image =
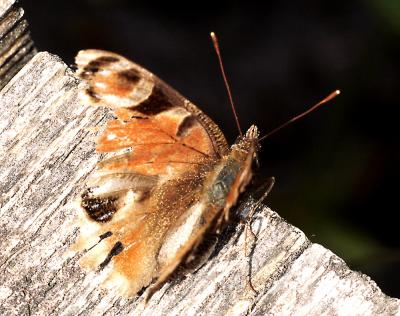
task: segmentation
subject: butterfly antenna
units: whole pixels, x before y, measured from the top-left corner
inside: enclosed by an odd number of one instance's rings
[[[335,90],[335,91],[329,94],[329,95],[319,102],[311,107],[307,110],[292,118],[283,124],[279,126],[262,137],[258,140],[260,141],[272,135],[294,122],[302,118],[315,110],[324,104],[328,102],[340,94],[340,90]]]
[[[228,95],[230,103],[235,119],[236,123],[240,136],[243,136],[243,134],[239,121],[238,117],[233,100],[231,91],[225,72],[219,47],[219,45],[217,37],[215,33],[211,31],[210,35],[212,39],[213,43],[218,59],[222,75],[226,88]]]

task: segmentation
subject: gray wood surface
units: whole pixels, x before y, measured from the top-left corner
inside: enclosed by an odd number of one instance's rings
[[[24,18],[24,11],[15,0],[0,0],[0,89],[33,57],[36,52],[33,42],[30,37],[27,21]]]
[[[82,270],[77,262],[82,255],[68,250],[78,234],[75,202],[88,174],[92,171],[100,157],[94,151],[93,134],[88,128],[104,123],[109,115],[105,109],[80,105],[77,100],[78,81],[64,63],[56,56],[46,53],[39,53],[6,85],[0,93],[0,315],[248,315],[400,315],[400,300],[386,296],[368,276],[350,270],[341,259],[320,245],[311,243],[300,230],[292,226],[266,206],[261,207],[255,215],[252,227],[257,236],[251,256],[245,256],[243,225],[235,224],[230,227],[233,235],[224,237],[219,250],[204,266],[184,279],[172,281],[163,286],[144,308],[143,297],[126,299],[99,285],[106,272],[97,273]],[[250,268],[257,295],[246,286],[246,275]],[[255,203],[250,197],[238,207],[243,213]]]

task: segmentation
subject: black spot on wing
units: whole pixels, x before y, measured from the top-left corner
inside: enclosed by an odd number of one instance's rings
[[[175,105],[171,103],[169,99],[165,94],[160,88],[155,87],[152,92],[150,96],[144,101],[138,105],[131,108],[133,110],[145,115],[155,115],[175,107]]]
[[[84,209],[90,218],[98,222],[106,222],[111,220],[113,215],[117,210],[118,197],[107,197],[103,198],[90,196],[90,190],[83,191],[81,205]]]
[[[84,67],[82,72],[80,76],[85,79],[91,76],[96,73],[102,68],[103,68],[112,63],[119,61],[120,60],[116,57],[108,56],[101,56],[91,61]]]
[[[113,257],[119,254],[123,251],[123,244],[119,241],[115,243],[113,247],[108,254],[106,258],[99,266],[100,269],[102,269],[110,262]]]
[[[132,68],[118,72],[118,76],[119,78],[132,84],[134,84],[138,82],[141,78],[140,74],[136,69]]]
[[[179,137],[185,136],[190,128],[198,121],[194,115],[189,115],[183,119],[178,128],[177,131],[176,135]]]
[[[99,102],[100,100],[99,96],[96,93],[93,88],[94,87],[88,87],[85,91],[88,96],[90,97],[93,102]]]
[[[106,239],[107,238],[113,235],[114,234],[110,231],[108,231],[99,236],[100,240]]]

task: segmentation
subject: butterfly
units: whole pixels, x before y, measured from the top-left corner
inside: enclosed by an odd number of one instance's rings
[[[143,288],[154,282],[148,297],[164,284],[180,268],[195,265],[199,257],[208,257],[210,250],[204,251],[203,246],[207,234],[218,234],[229,220],[231,209],[252,178],[252,163],[257,154],[259,131],[254,125],[230,147],[218,126],[196,106],[144,68],[117,54],[100,50],[83,50],[76,55],[77,75],[85,83],[80,92],[81,101],[86,104],[111,108],[116,118],[108,121],[97,140],[96,151],[106,155],[88,181],[87,187],[81,195],[80,205],[84,215],[80,224],[80,235],[73,248],[87,251],[79,262],[83,267],[100,270],[109,267],[106,284],[116,287],[122,296],[133,297]]]
[[[208,258],[213,248],[207,237],[218,235],[230,218],[232,208],[252,178],[252,166],[259,148],[259,141],[308,114],[340,93],[336,90],[314,106],[259,139],[258,128],[254,124],[229,147],[221,130],[206,114],[157,77],[142,67],[115,53],[99,50],[83,50],[76,55],[77,75],[85,83],[80,90],[80,97],[83,103],[112,109],[116,118],[108,121],[97,141],[96,150],[106,155],[88,181],[80,202],[83,215],[80,225],[80,236],[73,246],[74,251],[86,250],[80,262],[82,266],[96,270],[109,268],[106,283],[117,288],[122,296],[133,297],[143,288],[154,282],[147,295],[147,299],[179,270],[188,271]],[[230,98],[230,93],[224,72],[217,41],[214,33],[211,33]]]

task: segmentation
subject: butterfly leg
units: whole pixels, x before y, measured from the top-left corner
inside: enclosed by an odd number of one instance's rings
[[[256,191],[263,191],[263,193],[262,195],[252,207],[247,216],[246,216],[248,221],[251,221],[255,212],[260,205],[262,204],[267,197],[271,191],[275,183],[275,177],[269,177],[264,184],[262,184],[260,188]]]
[[[252,283],[251,278],[251,265],[252,267],[251,261],[252,253],[253,253],[257,238],[256,234],[252,230],[251,226],[254,214],[257,209],[267,197],[272,189],[274,185],[275,181],[275,177],[270,177],[261,187],[258,191],[260,190],[264,191],[262,195],[252,207],[246,217],[245,228],[245,241],[244,245],[245,249],[245,254],[248,259],[248,266],[249,270],[247,274],[247,286],[253,293],[257,295],[259,293],[255,289]],[[249,249],[248,245],[248,238],[249,232],[253,241],[253,242]]]

